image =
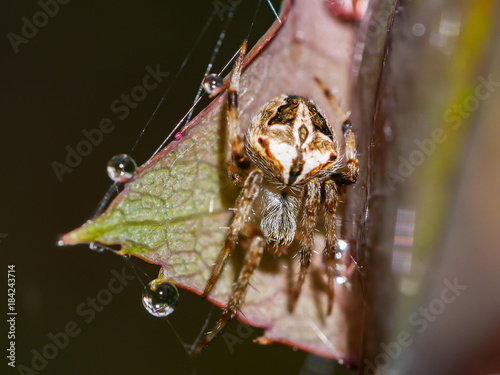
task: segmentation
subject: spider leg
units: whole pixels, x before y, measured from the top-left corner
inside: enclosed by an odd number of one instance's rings
[[[244,41],[241,48],[233,69],[227,95],[227,102],[228,106],[227,113],[229,136],[229,141],[232,153],[232,160],[238,171],[245,173],[250,169],[251,165],[250,160],[246,154],[244,147],[244,143],[239,121],[239,106],[238,97],[240,76],[243,68],[244,57],[246,53],[247,42]],[[234,166],[231,171],[230,173],[234,174]]]
[[[251,277],[260,262],[266,243],[264,239],[261,235],[257,235],[252,239],[249,250],[246,254],[243,267],[237,280],[233,288],[231,295],[227,304],[223,311],[222,317],[216,324],[212,330],[206,334],[204,338],[198,344],[190,353],[193,356],[197,354],[213,339],[217,336],[217,335],[234,316],[242,303],[246,291]]]
[[[349,115],[343,111],[340,105],[335,97],[322,81],[319,78],[315,77],[315,81],[320,87],[333,108],[334,108],[342,122],[342,130],[344,135],[345,145],[345,150],[347,161],[345,169],[337,173],[332,176],[339,186],[342,186],[355,183],[358,179],[359,165],[356,153],[356,142]]]
[[[335,182],[331,181],[327,181],[325,184],[325,229],[326,245],[323,254],[326,267],[326,271],[328,278],[328,300],[327,315],[331,314],[333,308],[334,288],[335,264],[335,248],[337,240],[336,235],[336,209],[339,198]]]
[[[315,180],[310,180],[307,184],[304,190],[304,206],[301,221],[301,248],[299,254],[300,258],[300,271],[298,280],[293,292],[289,309],[291,313],[294,310],[303,285],[308,268],[311,262],[313,248],[314,246],[314,232],[318,207],[320,202],[320,183]]]
[[[352,130],[352,125],[350,121],[349,117],[344,121],[342,125],[342,129],[344,134],[346,155],[347,159],[347,170],[343,177],[350,183],[354,183],[357,181],[359,172],[359,164],[356,153],[356,142],[354,134]]]
[[[219,254],[214,267],[210,278],[207,283],[202,296],[204,298],[209,294],[213,286],[217,280],[226,262],[228,257],[238,238],[238,235],[245,223],[248,216],[250,215],[252,206],[254,201],[258,195],[262,181],[262,172],[258,170],[255,170],[250,173],[245,181],[244,186],[238,197],[235,206],[236,212],[232,222],[222,250]]]
[[[336,230],[335,226],[336,218],[336,207],[339,199],[337,187],[352,184],[357,181],[359,172],[359,164],[356,153],[356,142],[349,115],[343,111],[340,105],[332,93],[320,79],[315,77],[315,80],[322,90],[342,122],[342,129],[345,141],[346,167],[337,172],[331,176],[331,181],[325,182],[325,225],[326,245],[324,251],[324,258],[328,279],[328,302],[327,315],[331,314],[333,308],[334,286],[335,262]]]

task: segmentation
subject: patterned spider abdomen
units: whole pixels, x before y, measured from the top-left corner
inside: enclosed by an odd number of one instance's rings
[[[313,102],[303,97],[291,95],[283,95],[268,102],[253,119],[246,136],[245,143],[247,153],[254,164],[263,171],[264,179],[272,183],[279,189],[292,188],[303,185],[311,179],[322,179],[339,168],[338,157],[338,148],[335,135],[324,116],[320,112]]]

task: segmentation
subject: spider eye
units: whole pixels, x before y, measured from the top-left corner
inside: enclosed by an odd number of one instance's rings
[[[333,138],[332,133],[325,118],[323,116],[318,110],[315,104],[314,104],[308,99],[293,95],[289,95],[284,99],[285,103],[278,107],[275,114],[267,122],[268,126],[279,124],[280,125],[293,125],[296,119],[299,105],[302,103],[306,105],[310,115],[311,122],[315,130],[323,134],[332,139]]]
[[[308,101],[307,103],[308,109],[311,115],[311,121],[315,130],[329,137],[330,138],[332,138],[332,134],[330,129],[325,118],[319,112],[316,106],[310,102]]]
[[[291,95],[285,98],[285,104],[279,106],[277,110],[275,115],[269,119],[268,124],[269,126],[279,124],[293,125],[297,115],[297,111],[301,97]]]

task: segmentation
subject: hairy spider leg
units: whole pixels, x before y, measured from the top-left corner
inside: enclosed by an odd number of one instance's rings
[[[321,197],[321,186],[319,182],[315,180],[311,180],[307,184],[303,191],[304,203],[301,220],[300,239],[300,245],[301,243],[299,254],[300,268],[298,280],[293,290],[289,308],[290,312],[294,311],[297,302],[307,273],[308,267],[310,266],[314,244],[314,230],[316,226],[316,219]]]
[[[243,187],[236,203],[236,212],[223,248],[219,254],[210,278],[207,283],[204,291],[202,295],[203,298],[207,297],[218,278],[232,249],[237,241],[238,235],[251,211],[252,205],[259,192],[260,185],[262,181],[262,173],[254,171],[244,180],[242,175],[250,169],[251,163],[245,152],[244,145],[239,122],[239,109],[238,98],[239,82],[243,66],[244,57],[246,53],[247,42],[245,40],[240,49],[231,77],[227,95],[227,117],[229,133],[229,139],[232,155],[232,162],[229,168],[229,174],[232,181],[237,185]]]
[[[344,112],[336,98],[326,86],[319,78],[314,77],[315,81],[320,87],[332,107],[337,113],[342,122],[342,129],[345,141],[346,165],[346,169],[341,171],[332,176],[332,179],[336,181],[338,186],[342,186],[352,184],[357,181],[359,172],[359,165],[356,153],[356,142],[350,118],[348,114]]]
[[[259,193],[263,178],[262,170],[254,170],[248,173],[252,165],[250,160],[245,152],[244,143],[239,122],[239,110],[238,99],[239,81],[243,66],[243,62],[246,51],[246,40],[242,46],[232,73],[227,95],[228,105],[227,114],[229,133],[229,139],[232,155],[232,163],[229,169],[229,173],[232,180],[236,185],[244,185],[235,204],[235,214],[223,248],[219,254],[202,296],[205,297],[209,294],[220,275],[231,251],[235,245],[239,234],[244,227],[247,219],[251,212],[252,206]],[[228,302],[224,310],[221,318],[215,326],[191,352],[193,356],[200,352],[222,329],[234,316],[242,302],[251,277],[259,263],[266,243],[259,229],[259,234],[253,236],[248,253],[245,258],[244,265],[234,287]],[[241,176],[248,174],[245,179]]]
[[[231,77],[227,95],[227,99],[228,109],[227,116],[229,132],[229,141],[232,153],[232,162],[236,167],[240,174],[244,174],[251,168],[251,162],[247,155],[246,155],[242,133],[239,121],[239,104],[238,99],[239,83],[243,65],[244,57],[246,53],[247,43],[245,40],[240,49]],[[236,172],[234,166],[230,166],[230,172]]]
[[[336,209],[339,199],[337,188],[334,181],[328,181],[324,184],[325,194],[325,238],[326,242],[323,254],[323,259],[326,267],[326,271],[328,279],[328,300],[327,315],[330,315],[333,309],[334,291],[334,283],[336,256],[336,245],[337,241],[336,234]]]
[[[225,326],[235,315],[244,298],[250,280],[253,273],[259,264],[266,245],[264,238],[260,235],[253,237],[248,251],[245,257],[244,264],[239,276],[233,288],[231,295],[220,320],[216,324],[212,330],[205,335],[205,336],[192,351],[190,355],[194,356],[200,352],[210,341],[216,337]]]
[[[244,226],[248,216],[250,215],[253,203],[258,195],[262,181],[262,172],[258,170],[255,170],[250,173],[245,181],[244,186],[238,197],[235,206],[235,215],[232,222],[222,250],[219,254],[211,274],[211,276],[207,283],[204,291],[202,295],[203,298],[207,297],[220,275],[230,253],[234,247],[238,238],[238,235]]]
[[[359,165],[356,153],[356,142],[349,115],[343,111],[339,103],[333,94],[319,78],[315,77],[315,80],[322,90],[333,109],[334,108],[342,122],[342,129],[345,141],[346,167],[332,176],[332,180],[325,183],[325,230],[326,244],[323,253],[323,257],[328,278],[328,301],[327,314],[330,315],[333,309],[335,265],[335,258],[337,238],[336,237],[336,209],[339,199],[337,186],[343,186],[355,183],[358,179]]]

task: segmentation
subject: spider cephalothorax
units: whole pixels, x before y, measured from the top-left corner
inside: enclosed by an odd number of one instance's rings
[[[239,81],[246,49],[246,41],[242,47],[234,68],[227,94],[228,102],[228,131],[232,162],[229,168],[229,175],[234,183],[243,187],[234,207],[235,214],[225,241],[202,296],[207,296],[217,280],[230,253],[244,229],[250,243],[244,263],[222,316],[213,330],[209,332],[191,353],[196,354],[221,331],[224,326],[235,314],[242,302],[252,274],[258,265],[265,249],[279,255],[279,246],[287,246],[297,237],[300,241],[299,259],[300,273],[290,299],[290,312],[294,310],[311,261],[317,217],[321,206],[324,216],[326,245],[323,254],[328,282],[328,314],[332,311],[334,286],[336,237],[335,223],[338,198],[337,186],[342,186],[356,182],[358,174],[355,139],[349,117],[342,110],[333,96],[320,80],[315,79],[341,119],[345,142],[346,166],[341,166],[337,141],[332,127],[311,100],[297,95],[282,95],[266,103],[254,118],[244,138],[241,133],[238,115],[238,99]],[[247,223],[253,207],[261,218],[259,226]]]

